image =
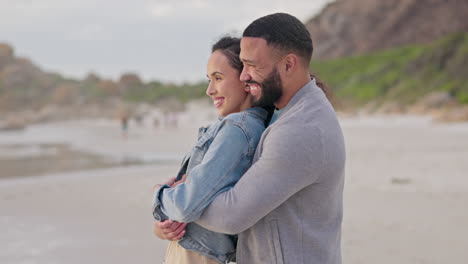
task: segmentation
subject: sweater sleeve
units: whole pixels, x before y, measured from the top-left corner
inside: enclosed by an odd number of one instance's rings
[[[315,127],[309,128],[299,125],[291,129],[285,126],[278,127],[270,130],[264,138],[261,156],[242,177],[234,187],[216,197],[207,208],[197,223],[202,226],[213,231],[230,234],[237,234],[249,228],[293,195],[305,187],[317,182],[323,170],[325,156],[321,129]]]

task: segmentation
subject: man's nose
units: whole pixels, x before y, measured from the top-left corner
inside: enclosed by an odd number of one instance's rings
[[[244,82],[247,81],[248,81],[252,79],[246,68],[247,67],[244,67],[240,75],[240,81]]]

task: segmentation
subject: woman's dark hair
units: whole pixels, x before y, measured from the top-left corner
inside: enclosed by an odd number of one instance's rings
[[[240,59],[239,57],[240,53],[240,38],[237,38],[228,36],[224,36],[215,43],[212,47],[212,53],[218,50],[225,55],[228,59],[230,65],[235,69],[239,71],[239,73],[242,72],[243,68],[243,64]]]
[[[237,38],[228,36],[224,36],[215,43],[212,47],[212,53],[216,51],[220,51],[224,55],[226,56],[229,62],[230,66],[237,70],[241,73],[243,69],[243,64],[239,57],[240,53],[240,38]],[[268,125],[272,117],[273,113],[275,109],[273,105],[263,107],[268,113],[267,119],[265,121],[265,126]]]
[[[314,73],[310,73],[310,77],[315,79],[316,83],[316,85],[320,88],[321,88],[328,100],[328,101],[334,105],[337,103],[335,99],[332,91],[330,87],[320,79]]]

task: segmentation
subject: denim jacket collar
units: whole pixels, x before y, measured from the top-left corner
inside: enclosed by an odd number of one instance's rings
[[[246,111],[255,115],[259,117],[260,119],[265,120],[267,118],[268,112],[268,111],[261,107],[252,107],[245,110]]]
[[[245,110],[244,111],[251,113],[257,116],[261,119],[265,120],[267,117],[268,113],[269,112],[261,107],[252,107]],[[226,117],[224,116],[219,116],[218,119],[220,121],[224,119]]]

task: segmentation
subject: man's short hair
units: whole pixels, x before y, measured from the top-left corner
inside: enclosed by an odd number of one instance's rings
[[[290,52],[295,54],[304,59],[304,61],[308,66],[312,57],[313,47],[312,40],[309,32],[303,23],[294,16],[284,13],[275,13],[260,18],[252,22],[243,32],[243,37],[251,37],[262,38],[266,40],[267,44],[284,52]]]

